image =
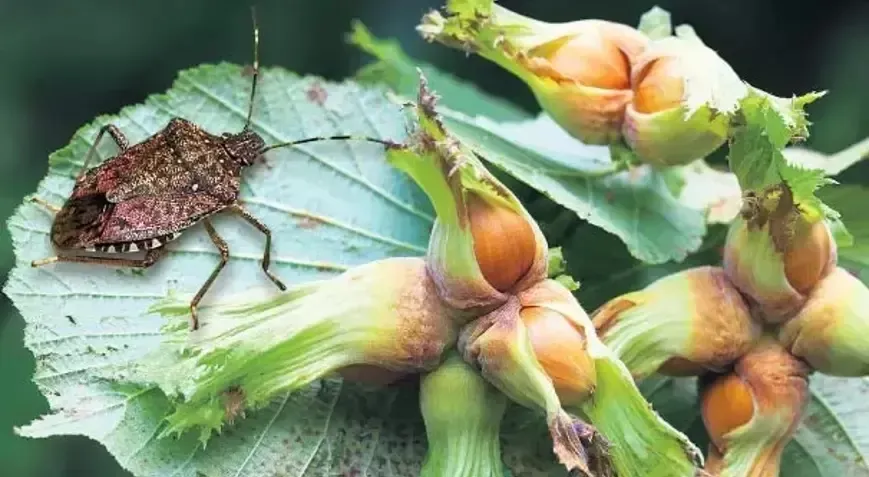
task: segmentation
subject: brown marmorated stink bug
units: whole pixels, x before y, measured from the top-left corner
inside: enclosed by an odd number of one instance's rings
[[[346,135],[310,138],[267,146],[263,138],[250,128],[259,70],[258,51],[259,34],[254,13],[254,61],[250,100],[245,127],[238,133],[227,133],[217,136],[182,118],[172,118],[166,127],[138,144],[130,146],[122,131],[110,124],[102,127],[88,152],[71,194],[62,207],[58,208],[36,197],[32,199],[56,214],[49,235],[59,255],[31,262],[33,267],[59,262],[73,262],[144,268],[151,266],[165,254],[165,245],[180,235],[186,229],[201,221],[213,243],[220,253],[220,261],[190,303],[191,329],[199,328],[196,307],[228,261],[229,249],[209,220],[210,216],[224,210],[237,214],[265,235],[266,241],[261,265],[268,278],[282,291],[287,288],[270,270],[271,233],[269,228],[243,208],[238,202],[241,170],[253,164],[268,150],[319,141],[340,140],[359,140],[378,143],[388,147],[395,143],[375,138]],[[114,140],[121,152],[91,169],[86,168],[105,132]]]

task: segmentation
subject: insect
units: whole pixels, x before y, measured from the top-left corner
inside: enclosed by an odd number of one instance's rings
[[[165,128],[132,147],[120,129],[112,124],[102,127],[87,154],[70,196],[60,209],[36,197],[32,199],[55,214],[49,236],[58,255],[32,262],[33,268],[59,262],[88,263],[144,269],[156,263],[166,252],[166,245],[192,226],[201,221],[220,256],[220,261],[192,299],[190,305],[190,325],[193,330],[198,329],[197,306],[226,264],[230,255],[228,246],[208,218],[221,211],[235,213],[266,236],[261,266],[268,278],[281,290],[287,289],[280,279],[270,271],[271,230],[239,204],[241,171],[256,162],[269,150],[320,141],[343,140],[358,140],[393,146],[394,142],[369,137],[344,135],[310,138],[267,146],[263,138],[250,128],[259,73],[259,35],[255,13],[252,9],[254,39],[253,77],[246,122],[241,132],[213,135],[187,119],[172,118]],[[106,133],[119,148],[119,153],[93,168],[87,169],[97,147]]]

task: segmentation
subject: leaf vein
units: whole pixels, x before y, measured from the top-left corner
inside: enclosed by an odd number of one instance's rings
[[[821,406],[825,409],[836,423],[850,445],[860,457],[864,463],[869,463],[869,459],[867,457],[850,432],[848,428],[844,425],[839,416],[827,401],[825,397],[816,392],[811,392],[812,396],[818,403]]]
[[[182,471],[188,467],[193,460],[196,455],[198,448],[194,445],[192,451],[190,454],[181,464],[175,471],[171,473],[168,477],[173,477],[179,475]]]
[[[48,339],[26,342],[30,346],[40,346],[59,343],[65,341],[79,339],[89,339],[94,338],[98,339],[109,338],[140,337],[159,336],[162,334],[158,331],[148,332],[143,331],[141,332],[119,332],[93,333],[69,335],[64,335]]]
[[[289,399],[291,392],[286,392],[283,399],[275,413],[265,427],[257,440],[235,474],[235,477],[239,477],[244,469],[252,458],[255,452],[260,446],[273,425],[279,416],[283,411]]]
[[[47,381],[77,374],[81,374],[98,369],[103,369],[118,365],[123,363],[112,362],[110,363],[106,363],[89,366],[81,368],[72,369],[56,373],[46,374],[42,375],[38,374],[34,375],[34,379],[40,381]]]
[[[273,202],[259,199],[246,199],[245,203],[261,205],[268,208],[287,213],[293,216],[307,218],[349,231],[356,234],[370,238],[376,241],[415,252],[426,253],[426,248],[402,241],[395,238],[378,234],[337,220],[326,216],[313,213],[303,209],[298,209]]]
[[[345,383],[342,381],[338,384],[338,388],[334,394],[334,398],[330,404],[329,411],[323,426],[320,440],[315,449],[310,455],[307,462],[302,466],[302,475],[309,469],[320,449],[324,444],[328,445],[326,438],[335,408],[340,398]]]
[[[130,464],[135,457],[147,447],[149,443],[155,439],[159,431],[164,425],[164,421],[158,421],[158,423],[145,441],[138,446],[134,451],[124,458],[119,458],[118,461],[122,463],[123,468],[130,468]]]

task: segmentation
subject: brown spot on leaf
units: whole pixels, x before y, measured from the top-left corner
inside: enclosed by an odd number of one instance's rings
[[[320,227],[323,223],[322,221],[316,218],[309,216],[302,216],[298,221],[298,227],[302,229],[308,230],[312,230]]]
[[[320,83],[316,82],[311,85],[306,92],[307,99],[312,102],[320,106],[323,106],[328,96],[327,92]]]

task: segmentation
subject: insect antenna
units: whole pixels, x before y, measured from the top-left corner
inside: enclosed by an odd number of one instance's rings
[[[251,123],[259,74],[259,29],[257,19],[255,6],[251,6],[251,13],[254,37],[253,72],[253,77],[249,102],[249,106],[246,120],[244,130],[248,130]]]
[[[380,139],[371,137],[352,135],[337,135],[333,136],[325,136],[308,138],[287,142],[270,145],[261,150],[262,153],[278,148],[295,146],[303,144],[315,142],[347,140],[355,140],[380,144],[386,146],[387,148],[396,146],[399,144],[393,141]]]

